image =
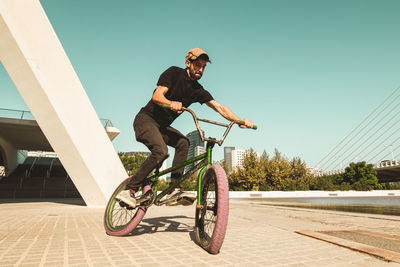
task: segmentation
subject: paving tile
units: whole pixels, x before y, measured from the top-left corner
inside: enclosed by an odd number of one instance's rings
[[[361,230],[400,235],[400,218],[391,216],[372,216],[328,211],[316,211],[242,203],[231,203],[228,231],[221,252],[217,255],[210,255],[194,243],[194,206],[184,207],[151,207],[133,235],[126,237],[114,237],[106,235],[103,228],[104,209],[45,202],[33,203],[5,203],[0,205],[1,218],[0,223],[0,266],[149,266],[323,266],[400,266],[394,262],[386,262],[368,255],[296,234],[295,231],[304,230],[322,231],[327,230]],[[25,217],[21,219],[20,212],[24,212]]]

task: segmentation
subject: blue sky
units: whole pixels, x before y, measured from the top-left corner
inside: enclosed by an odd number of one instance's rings
[[[185,52],[194,47],[201,47],[209,53],[213,63],[208,65],[200,82],[214,97],[217,101],[231,108],[239,117],[252,119],[259,127],[257,131],[234,128],[223,145],[245,149],[252,148],[261,154],[264,149],[271,154],[275,147],[289,158],[299,156],[311,167],[323,157],[400,84],[400,21],[398,17],[400,9],[400,1],[370,1],[366,0],[326,1],[296,0],[270,1],[144,1],[122,0],[116,1],[84,0],[40,0],[99,117],[110,119],[122,133],[113,142],[117,151],[147,150],[144,146],[135,141],[132,125],[133,117],[150,98],[160,74],[171,65],[184,67]],[[27,109],[5,70],[0,65],[0,108]],[[205,105],[194,104],[190,107],[201,117],[221,121],[225,120]],[[185,134],[195,128],[191,119],[187,113],[181,116],[173,125]],[[218,160],[223,157],[223,148],[217,148],[214,159]],[[221,134],[206,127],[206,135]]]

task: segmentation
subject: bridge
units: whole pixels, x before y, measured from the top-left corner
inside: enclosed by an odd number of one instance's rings
[[[377,173],[377,175],[379,182],[396,182],[400,181],[400,160],[388,160],[380,162],[375,166],[375,170]]]
[[[29,111],[17,110],[0,108],[0,165],[2,167],[0,176],[4,176],[7,173],[11,173],[16,166],[18,154],[14,152],[20,150],[41,151],[46,151],[50,152],[54,151],[48,140],[35,120]],[[111,141],[120,133],[118,129],[114,127],[111,121],[107,119],[100,119],[105,130]]]
[[[344,172],[344,168],[352,162],[357,162],[364,161],[368,164],[373,164],[380,182],[389,182],[400,181],[400,123],[400,87],[397,87],[373,110],[352,130],[317,163],[316,169],[325,174],[334,174]]]

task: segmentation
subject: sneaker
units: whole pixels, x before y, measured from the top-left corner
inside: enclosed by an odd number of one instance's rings
[[[195,194],[187,192],[183,192],[180,188],[175,188],[171,193],[166,196],[166,205],[169,206],[183,205],[185,206],[192,205],[196,199],[197,197]]]
[[[130,189],[128,189],[120,192],[116,197],[117,200],[121,201],[126,204],[132,208],[135,208],[136,206],[136,200],[134,195],[134,191]]]
[[[154,201],[156,196],[152,189],[151,189],[137,199],[136,204],[142,206],[150,206]]]

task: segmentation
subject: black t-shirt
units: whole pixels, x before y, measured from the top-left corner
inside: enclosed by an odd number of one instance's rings
[[[157,86],[163,86],[169,88],[165,96],[169,100],[182,102],[184,107],[189,107],[193,103],[198,102],[202,104],[212,100],[213,98],[210,93],[206,90],[196,81],[191,80],[188,75],[186,69],[173,66],[169,68],[161,74],[157,83]],[[162,108],[150,100],[144,108],[139,112],[143,112],[151,116],[159,125],[166,126],[170,125],[180,114],[168,109]]]

